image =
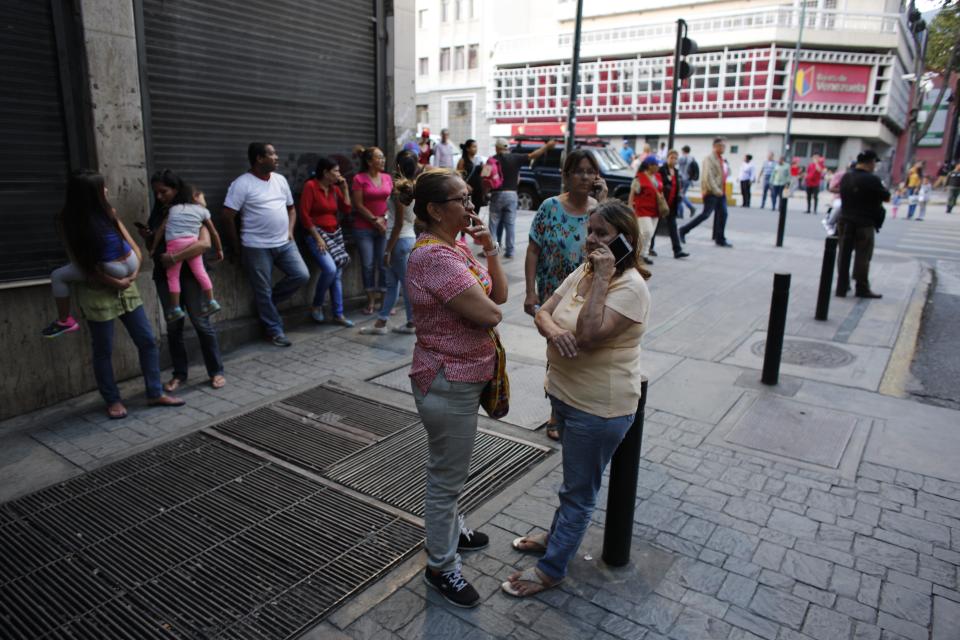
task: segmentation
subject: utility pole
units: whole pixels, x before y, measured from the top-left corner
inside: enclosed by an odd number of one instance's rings
[[[918,115],[923,103],[922,78],[926,44],[926,39],[925,35],[926,25],[919,10],[915,8],[915,4],[912,0],[908,12],[908,23],[915,45],[915,55],[912,92],[907,127],[908,127],[907,146],[904,156],[901,177],[905,179],[913,162],[916,147],[919,141],[918,130]],[[928,116],[935,117],[935,111]]]
[[[577,0],[576,20],[570,79],[570,94],[567,123],[565,135],[565,155],[570,153],[573,149],[576,125],[576,103],[578,92],[580,50],[582,20],[583,0]]]
[[[799,56],[805,23],[806,9],[806,2],[800,2],[800,21],[798,35],[795,46],[793,59],[789,76],[789,94],[783,151],[782,156],[790,162],[791,140],[791,130],[796,90],[796,78],[799,62]]]

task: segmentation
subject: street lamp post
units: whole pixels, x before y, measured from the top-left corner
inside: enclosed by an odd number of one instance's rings
[[[806,2],[800,2],[800,21],[798,35],[795,47],[793,59],[789,76],[789,93],[783,150],[783,157],[789,159],[791,148],[791,130],[796,90],[796,78],[799,62],[799,58],[805,22],[806,10]]]
[[[576,125],[576,103],[578,92],[579,68],[581,33],[582,22],[583,0],[578,0],[577,5],[573,51],[570,78],[571,83],[567,122],[565,134],[565,154],[569,154],[573,150]]]

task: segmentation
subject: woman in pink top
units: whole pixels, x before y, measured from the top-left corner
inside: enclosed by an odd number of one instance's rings
[[[407,288],[411,298],[417,338],[410,375],[415,402],[428,436],[429,452],[425,506],[426,548],[429,560],[423,580],[451,603],[465,608],[479,604],[478,593],[460,574],[459,551],[474,551],[488,546],[487,535],[467,529],[458,515],[457,497],[467,477],[475,439],[481,392],[494,375],[495,349],[490,332],[502,320],[499,305],[507,301],[507,281],[499,260],[500,248],[476,214],[467,184],[452,171],[440,169],[422,172],[414,186],[414,214],[427,231],[420,234],[407,264]],[[465,243],[456,239],[464,231],[483,247],[487,267],[480,263]]]
[[[367,297],[367,304],[363,311],[365,315],[373,315],[377,294],[385,291],[383,284],[383,274],[380,264],[380,258],[385,252],[388,200],[393,190],[392,177],[384,171],[385,159],[383,152],[378,147],[366,147],[360,153],[361,172],[354,176],[352,186],[352,194],[355,212],[354,225],[354,235],[361,257],[363,283]]]

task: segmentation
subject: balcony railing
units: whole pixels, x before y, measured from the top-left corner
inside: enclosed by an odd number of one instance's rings
[[[702,17],[691,17],[687,21],[691,37],[705,34],[757,29],[796,29],[800,21],[800,13],[797,7],[779,5],[739,11],[717,13]],[[870,13],[808,8],[806,14],[805,29],[848,33],[852,32],[896,35],[901,26],[902,16],[896,13]],[[644,42],[661,38],[672,41],[676,27],[675,20],[656,23],[584,31],[581,35],[582,46],[586,51],[592,46],[599,46],[616,43],[638,43],[641,50]],[[549,50],[568,51],[572,45],[573,33],[562,33],[531,38],[527,37],[500,40],[496,46],[496,52],[500,57],[523,50]]]
[[[789,72],[794,56],[793,49],[772,47],[696,54],[689,59],[698,72],[679,92],[678,112],[687,115],[781,113],[786,111],[789,92]],[[658,57],[587,62],[580,65],[580,86],[577,114],[581,117],[665,117],[670,111],[672,72],[672,57]],[[568,105],[570,64],[563,63],[495,70],[489,94],[487,113],[495,120],[565,118]],[[847,117],[879,117],[902,118],[900,79],[894,55],[814,50],[800,50],[800,61],[823,65],[852,65],[870,68],[866,91],[860,103],[826,102],[796,100],[794,109],[799,113]]]

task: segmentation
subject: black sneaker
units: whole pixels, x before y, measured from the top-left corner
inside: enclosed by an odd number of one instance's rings
[[[283,334],[279,334],[272,337],[271,341],[274,346],[283,347],[288,347],[292,346],[292,342]]]
[[[436,574],[427,566],[424,573],[424,580],[426,584],[440,593],[443,598],[453,605],[462,608],[473,608],[480,604],[480,596],[474,587],[463,578],[459,568],[452,571]]]
[[[469,552],[482,550],[489,546],[489,537],[484,533],[470,529],[466,527],[463,515],[459,515],[459,521],[460,531],[457,552]]]

